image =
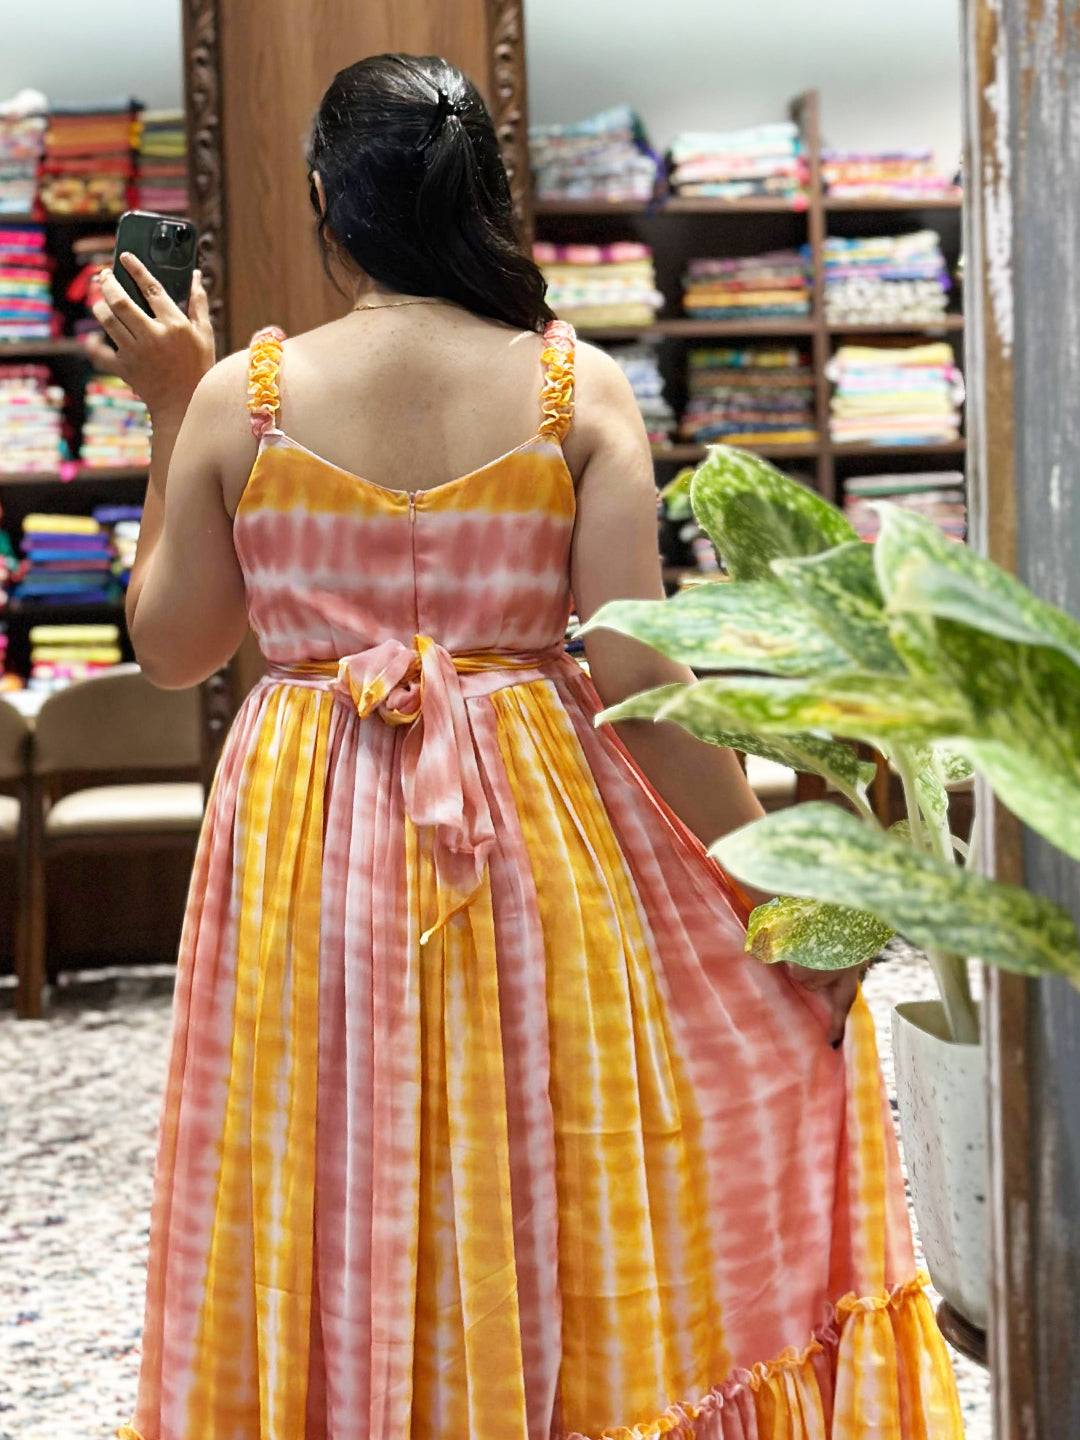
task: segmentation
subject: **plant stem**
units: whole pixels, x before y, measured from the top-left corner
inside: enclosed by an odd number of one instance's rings
[[[901,780],[913,848],[924,852],[927,848],[922,817],[917,795],[913,762],[909,750],[905,747],[897,746],[892,756],[893,764]]]
[[[980,1037],[979,1017],[970,988],[968,963],[964,957],[930,950],[927,954],[941,997],[951,1040],[959,1044],[978,1044]]]

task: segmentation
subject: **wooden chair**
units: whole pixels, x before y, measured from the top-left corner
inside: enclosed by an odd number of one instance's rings
[[[200,778],[200,703],[198,690],[165,692],[152,687],[136,666],[125,666],[59,691],[47,699],[36,719],[24,841],[26,935],[19,962],[17,1008],[21,1018],[39,1018],[42,1012],[48,936],[47,864],[57,855],[91,856],[128,850],[157,852],[192,848],[202,820],[204,793]]]
[[[11,894],[4,897],[4,911],[13,919],[15,964],[17,973],[26,942],[25,887],[24,860],[26,848],[21,842],[28,814],[27,797],[29,777],[31,730],[29,722],[13,705],[0,698],[0,860],[14,880]]]

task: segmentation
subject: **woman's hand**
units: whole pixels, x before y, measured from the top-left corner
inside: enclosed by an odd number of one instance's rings
[[[100,336],[91,338],[87,347],[97,368],[121,376],[146,403],[155,422],[178,425],[200,380],[215,364],[215,348],[206,293],[199,270],[194,275],[187,315],[179,308],[147,268],[134,256],[125,252],[120,260],[150,305],[153,315],[149,315],[127,295],[111,270],[101,274],[102,299],[93,306],[93,314],[117,348],[113,351]]]
[[[859,983],[865,972],[865,965],[837,971],[820,971],[788,963],[785,967],[789,976],[796,984],[818,996],[828,1005],[830,1014],[828,1038],[833,1048],[838,1048],[843,1040],[847,1016],[856,997]]]

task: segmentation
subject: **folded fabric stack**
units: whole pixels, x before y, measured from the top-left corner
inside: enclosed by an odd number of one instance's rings
[[[0,342],[47,340],[59,333],[60,323],[53,304],[51,285],[52,262],[47,254],[45,230],[38,225],[6,226],[0,221]]]
[[[814,415],[814,383],[809,358],[794,347],[739,347],[691,350],[688,365],[688,403],[680,425],[680,437],[688,443],[702,444],[720,441],[749,445],[813,444],[817,439]]]
[[[825,291],[825,312],[827,323],[841,325],[868,325],[898,323],[929,325],[940,322],[947,310],[950,282],[938,234],[925,230],[903,235],[863,238],[827,238],[824,247]]]
[[[49,370],[43,366],[0,365],[0,474],[30,473],[58,474],[64,454],[62,427],[65,396],[62,388],[52,384]]]
[[[0,105],[0,216],[28,216],[34,211],[38,171],[44,145],[47,103],[45,96],[35,91],[26,90]]]
[[[6,609],[9,599],[14,574],[18,566],[17,558],[10,538],[6,531],[0,529],[0,612]]]
[[[960,412],[964,397],[963,382],[951,348],[944,343],[901,348],[840,347],[825,371],[836,387],[831,401],[831,434],[834,442],[891,445],[947,442],[959,438]]]
[[[21,547],[27,567],[15,586],[14,597],[23,601],[48,601],[75,604],[99,604],[119,600],[121,591],[112,573],[115,557],[108,531],[91,516],[32,514],[24,519]]]
[[[671,146],[669,184],[680,197],[730,200],[765,199],[791,202],[793,208],[805,207],[808,172],[797,125],[785,121],[732,132],[691,132],[678,135]]]
[[[53,215],[96,215],[119,216],[127,207],[134,174],[134,147],[137,137],[136,109],[130,100],[85,110],[53,109],[46,134],[40,196],[44,210]]]
[[[149,111],[142,114],[139,143],[137,201],[139,208],[159,213],[184,213],[188,207],[187,145],[184,115],[182,111]]]
[[[73,322],[73,331],[76,337],[101,331],[92,313],[92,307],[102,297],[98,277],[102,269],[112,266],[115,237],[107,233],[80,237],[74,241],[72,249],[79,268],[66,290],[66,298],[71,305],[81,307]]]
[[[530,130],[530,157],[538,200],[567,200],[648,202],[655,195],[660,167],[658,157],[650,150],[639,118],[629,106],[619,106],[576,123],[533,126]]]
[[[880,517],[873,504],[886,501],[932,520],[950,538],[963,542],[966,535],[966,513],[964,475],[952,471],[914,474],[875,475],[849,478],[845,483],[845,514],[862,539],[869,541],[876,539],[880,529]]]
[[[811,285],[807,259],[794,249],[732,259],[707,258],[691,260],[684,278],[684,310],[688,316],[705,320],[751,320],[763,318],[800,318],[809,315],[811,306]]]
[[[632,388],[640,408],[650,442],[657,445],[670,443],[676,426],[676,416],[664,393],[664,381],[660,370],[658,348],[651,343],[631,346],[620,346],[610,351],[611,356],[620,365]]]
[[[586,245],[556,245],[539,241],[534,247],[534,256],[548,283],[547,301],[561,318],[577,326],[641,328],[652,324],[665,299],[657,289],[651,248],[637,243],[621,242],[602,246]]]
[[[113,566],[113,572],[122,587],[126,589],[134,562],[140,530],[142,514],[142,506],[102,506],[94,509],[92,517],[104,527],[108,527],[111,533],[111,542],[116,557]]]
[[[31,673],[29,689],[41,692],[52,692],[78,680],[89,678],[122,663],[119,627],[110,624],[98,625],[73,624],[69,625],[38,625],[30,629],[31,657]]]
[[[147,466],[150,460],[150,428],[147,408],[124,380],[114,376],[102,376],[90,380],[86,387],[86,419],[83,427],[80,460],[88,469]]]
[[[0,624],[0,694],[12,692],[23,688],[23,683],[21,677],[7,671],[8,638],[5,625]]]
[[[822,178],[829,196],[835,199],[862,200],[901,199],[915,202],[959,198],[962,192],[958,185],[936,165],[932,151],[927,149],[902,149],[882,152],[826,152],[822,161]]]

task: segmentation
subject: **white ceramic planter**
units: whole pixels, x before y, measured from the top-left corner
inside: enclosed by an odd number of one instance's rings
[[[934,1286],[956,1311],[979,1329],[986,1329],[988,1309],[988,1173],[984,1051],[980,1045],[958,1045],[948,1041],[943,1008],[938,1000],[902,1003],[893,1010],[892,1025],[896,1081],[902,1137],[920,1236]]]

